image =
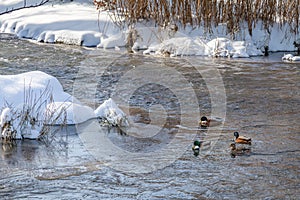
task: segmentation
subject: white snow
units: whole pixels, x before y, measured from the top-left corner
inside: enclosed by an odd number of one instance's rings
[[[116,35],[112,35],[109,37],[103,38],[102,36],[101,41],[101,43],[97,45],[97,47],[102,48],[108,49],[107,48],[124,47],[126,45],[125,38],[125,37],[124,33],[120,33],[122,32],[115,34]]]
[[[61,1],[52,1],[40,7],[24,9],[12,12],[4,15],[0,15],[0,32],[12,33],[22,38],[30,38],[40,42],[72,44],[102,48],[114,48],[118,50],[126,45],[126,40],[131,36],[129,27],[121,27],[113,22],[114,16],[111,12],[104,11],[98,12],[93,4],[91,0],[74,0],[73,2],[63,3],[58,3]],[[245,57],[262,55],[262,51],[265,45],[269,46],[269,51],[294,51],[293,41],[297,41],[300,37],[289,32],[288,26],[279,27],[279,25],[275,23],[271,30],[271,34],[264,30],[262,24],[258,23],[253,30],[253,36],[250,36],[246,28],[235,34],[235,39],[231,40],[232,36],[226,33],[226,25],[221,24],[214,28],[210,34],[206,33],[202,27],[195,28],[188,26],[184,29],[179,26],[179,31],[174,32],[171,25],[165,28],[161,28],[156,26],[150,22],[141,21],[135,25],[135,29],[133,49],[135,51],[143,49],[145,54],[166,55],[170,56],[191,55],[237,57]],[[23,6],[23,0],[1,0],[0,5],[0,12]],[[41,2],[40,0],[27,0],[27,5],[35,5]],[[122,20],[121,16],[118,17]]]
[[[255,47],[249,42],[249,43],[242,41],[232,41],[226,38],[217,38],[205,43],[205,41],[199,38],[181,37],[173,38],[163,41],[162,43],[150,46],[147,50],[144,51],[144,54],[157,54],[161,55],[170,54],[170,56],[195,55],[209,56],[220,57],[247,57],[255,55],[262,55],[262,52]]]
[[[23,9],[4,15],[0,16],[0,26],[1,24],[0,32],[12,33],[22,38],[28,38],[36,40],[40,42],[73,44],[75,45],[92,46],[97,46],[100,42],[101,37],[105,32],[101,33],[99,32],[98,21],[98,14],[91,2],[90,3],[86,3],[80,4],[76,3],[60,4],[47,4],[39,7]],[[115,34],[118,30],[117,28],[106,13],[100,15],[102,25],[106,24],[108,28],[107,29],[108,34]],[[0,5],[0,10],[5,10],[5,7],[13,8],[1,2]],[[41,1],[35,1],[34,6],[37,2]],[[30,5],[29,2],[26,4]]]
[[[4,122],[11,121],[12,125],[17,132],[17,139],[21,138],[21,134],[26,138],[36,138],[41,128],[40,124],[51,124],[51,117],[46,115],[52,112],[55,117],[55,113],[60,112],[59,107],[49,106],[55,102],[61,102],[66,103],[60,109],[68,106],[68,110],[71,109],[69,104],[71,103],[82,109],[86,108],[81,105],[79,101],[70,95],[64,92],[62,86],[56,78],[40,71],[34,71],[16,75],[0,75],[0,85],[2,86],[0,89],[0,110],[2,110],[1,120],[1,128]],[[73,112],[72,114],[68,113],[67,118],[67,124],[81,122],[88,119],[75,119],[76,113]],[[13,119],[7,119],[7,110],[13,110],[14,114]],[[28,116],[26,120],[16,116]],[[31,124],[32,120],[36,121],[35,126]],[[21,121],[25,121],[23,125],[21,125]],[[58,121],[62,121],[62,119],[58,119]]]
[[[88,120],[88,119],[92,119],[96,117],[94,113],[93,109],[87,106],[76,103],[70,102],[52,102],[47,105],[46,110],[46,116],[50,116],[48,120],[49,120],[48,124],[76,124],[84,122]],[[60,116],[61,111],[62,112],[62,116],[60,118]]]
[[[93,109],[80,103],[76,98],[63,91],[63,87],[56,78],[43,72],[37,71],[34,71],[16,75],[0,75],[0,128],[2,136],[5,136],[16,131],[16,139],[26,138],[35,139],[40,135],[43,125],[48,124],[77,124],[98,117],[108,121],[111,125],[123,125],[126,120],[126,116],[117,106],[112,99],[107,100],[94,111]]]
[[[283,61],[292,62],[300,61],[300,56],[295,56],[291,54],[285,54],[282,58]]]
[[[5,87],[0,87],[0,108],[5,106],[5,102],[10,102],[13,106],[17,106],[26,102],[26,94],[31,94],[32,97],[37,98],[39,97],[41,92],[48,90],[53,96],[54,101],[72,101],[79,102],[68,94],[63,91],[63,87],[56,78],[45,73],[38,71],[33,71],[25,73],[16,75],[0,75],[0,85]],[[46,99],[40,99],[41,102]],[[49,96],[44,96],[47,97]]]
[[[11,121],[12,117],[11,110],[10,108],[7,108],[3,109],[3,110],[0,117],[0,127],[1,127],[3,126],[5,122]]]
[[[109,99],[103,102],[94,112],[96,116],[104,119],[108,121],[110,124],[115,125],[128,126],[128,121],[127,121],[125,113],[119,108],[111,98],[109,98]]]

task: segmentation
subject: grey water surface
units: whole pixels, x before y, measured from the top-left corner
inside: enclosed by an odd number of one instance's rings
[[[49,137],[42,140],[19,140],[12,143],[1,142],[0,155],[0,199],[189,199],[299,199],[300,171],[300,63],[286,63],[281,61],[282,53],[274,53],[267,57],[256,57],[239,59],[192,57],[164,58],[139,54],[130,54],[121,51],[92,49],[56,44],[44,44],[20,40],[11,35],[0,34],[0,75],[16,74],[34,70],[40,70],[56,77],[61,83],[65,91],[73,95],[83,103],[94,109],[111,96],[118,103],[122,103],[121,108],[127,111],[131,123],[136,123],[135,129],[121,129],[114,127],[100,126],[96,119],[90,120],[82,124],[51,128],[59,130],[54,137]],[[234,131],[252,138],[251,152],[243,155],[232,156],[229,146],[232,141]],[[202,114],[214,118],[210,127],[206,129],[199,127],[197,123]],[[192,148],[194,138],[202,141],[200,156],[194,156]],[[111,143],[106,153],[96,155],[98,148],[106,145],[101,138]],[[90,136],[96,138],[93,144],[98,146],[89,146],[85,140]],[[214,85],[221,77],[222,85]],[[211,101],[213,93],[219,98]],[[162,154],[167,146],[172,149]],[[207,76],[213,68],[215,74]],[[215,113],[218,109],[219,115],[210,116]]]

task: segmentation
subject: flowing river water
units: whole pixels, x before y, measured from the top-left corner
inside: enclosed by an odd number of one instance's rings
[[[0,34],[0,74],[15,74],[35,70],[39,70],[54,76],[61,82],[65,91],[73,95],[85,104],[95,108],[111,96],[127,114],[133,127],[120,130],[115,127],[100,126],[97,120],[90,120],[81,124],[62,127],[51,127],[58,130],[53,137],[49,137],[44,140],[20,140],[11,145],[1,142],[0,155],[0,199],[7,199],[196,199],[299,199],[300,171],[300,64],[281,62],[282,53],[275,53],[267,57],[259,57],[243,59],[219,59],[199,57],[165,58],[124,53],[120,51],[88,49],[73,46],[40,44],[18,39],[10,35]],[[251,150],[234,156],[229,148],[235,130],[252,138]],[[203,114],[213,118],[210,128],[199,128],[197,122]],[[195,156],[191,148],[195,139],[201,140],[201,150],[199,156]]]

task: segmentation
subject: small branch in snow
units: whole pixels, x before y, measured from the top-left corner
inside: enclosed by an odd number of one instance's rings
[[[49,2],[51,0],[43,0],[38,4],[34,5],[26,6],[26,0],[24,0],[24,6],[19,8],[13,8],[10,10],[7,9],[5,12],[0,13],[0,15],[11,13],[11,12],[24,9],[27,8],[32,8],[41,6]]]

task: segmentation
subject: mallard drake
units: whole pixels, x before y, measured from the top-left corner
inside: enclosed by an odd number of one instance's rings
[[[199,123],[201,127],[208,127],[210,123],[211,120],[206,117],[207,116],[202,116]]]
[[[230,146],[231,152],[231,156],[233,157],[247,155],[249,156],[251,152],[251,150],[252,149],[243,147],[237,148],[235,143],[231,143]]]
[[[240,144],[246,144],[251,145],[251,138],[243,136],[239,136],[239,133],[238,132],[234,132],[234,136],[235,136],[234,142]]]
[[[198,156],[200,151],[200,145],[201,145],[200,141],[196,140],[195,139],[194,144],[192,148],[193,151],[195,156]]]

